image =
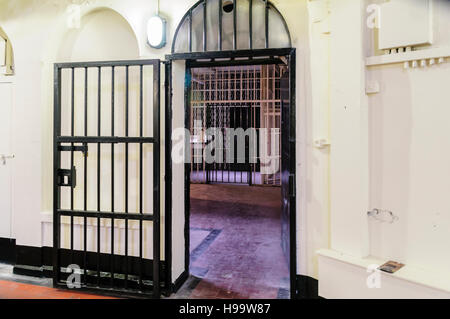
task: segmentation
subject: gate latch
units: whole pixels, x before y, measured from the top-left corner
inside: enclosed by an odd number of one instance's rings
[[[75,188],[76,186],[76,168],[72,166],[72,169],[57,169],[58,186],[61,187],[68,187]]]
[[[87,144],[83,144],[83,145],[76,146],[78,145],[71,146],[67,146],[59,145],[58,147],[58,151],[64,151],[71,152],[69,151],[76,152],[82,152],[86,157],[88,154],[88,146]]]

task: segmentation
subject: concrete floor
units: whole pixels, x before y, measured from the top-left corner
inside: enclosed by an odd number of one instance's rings
[[[262,299],[289,298],[289,274],[286,261],[281,249],[280,219],[281,193],[279,188],[224,185],[191,185],[191,274],[188,280],[172,298],[207,299],[219,298],[228,299]],[[10,298],[19,299],[102,299],[107,297],[51,288],[51,279],[20,276],[12,274],[12,266],[0,264],[0,299]]]
[[[281,206],[281,192],[280,188],[225,185],[204,185],[196,184],[191,186],[191,277],[175,296],[179,298],[217,298],[262,299],[289,298],[289,273],[286,260],[281,249],[281,226],[280,222]]]

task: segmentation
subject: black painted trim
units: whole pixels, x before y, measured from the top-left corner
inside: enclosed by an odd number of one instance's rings
[[[296,279],[297,273],[297,236],[296,232],[297,224],[296,190],[296,183],[297,179],[296,168],[297,165],[296,160],[296,87],[297,89],[296,80],[296,50],[294,47],[289,54],[289,63],[290,89],[290,113],[289,142],[289,150],[290,162],[289,166],[290,176],[290,180],[293,179],[293,185],[290,185],[291,189],[289,198],[290,216],[290,263],[289,267],[290,271],[290,286],[291,295],[295,295],[296,290],[298,287]],[[284,131],[282,131],[283,136]]]
[[[290,82],[290,119],[291,125],[289,128],[290,150],[290,168],[291,176],[296,180],[296,125],[296,48],[282,48],[278,49],[240,50],[232,51],[205,52],[195,53],[185,53],[166,55],[167,60],[186,60],[184,101],[185,113],[185,129],[190,130],[190,101],[191,71],[196,65],[195,59],[206,59],[246,57],[251,58],[268,56],[268,58],[263,58],[259,59],[260,64],[264,64],[264,60],[269,60],[273,61],[273,56],[286,56],[289,60]],[[292,298],[296,298],[298,289],[297,270],[297,251],[296,228],[296,187],[294,183],[290,199],[291,214],[290,215],[290,263],[289,267],[290,275],[290,290]],[[190,232],[190,164],[185,164],[185,264],[185,271],[189,272],[190,250],[189,252]],[[227,61],[209,61],[210,67],[217,63],[225,67]]]
[[[189,273],[190,259],[190,175],[191,165],[186,160],[185,169],[185,185],[184,183],[185,190],[185,230],[184,228],[185,236],[185,271]],[[185,69],[185,129],[190,130],[190,119],[191,79],[191,71],[190,60],[187,59]],[[190,143],[189,146],[189,151],[187,148],[185,151],[185,156],[190,156]]]
[[[13,269],[13,274],[44,278],[52,278],[53,274],[53,265],[52,261],[53,255],[53,248],[49,247],[39,247],[23,246],[17,245],[15,251],[16,259],[16,263]],[[137,276],[140,274],[139,263],[140,257],[128,256],[128,264],[129,274]],[[115,255],[114,263],[115,274],[125,273],[126,261],[125,256]],[[152,280],[153,275],[153,260],[143,259],[143,278]],[[100,268],[102,272],[109,272],[111,268],[111,255],[103,253],[100,256]],[[61,265],[70,265],[72,258],[72,252],[67,249],[60,249],[60,255]],[[97,252],[88,252],[86,257],[87,261],[87,267],[90,269],[96,269],[97,259]],[[74,251],[73,260],[73,264],[83,265],[84,257],[84,251]],[[166,265],[164,261],[160,261],[160,277],[164,281],[166,272]],[[120,280],[116,278],[115,280]]]
[[[165,212],[165,254],[167,274],[166,275],[166,287],[172,285],[172,199],[172,173],[173,169],[172,164],[172,119],[173,121],[172,98],[173,94],[172,87],[172,62],[168,60],[165,64],[165,76],[164,80],[165,86],[165,161]],[[169,295],[171,293],[166,291]]]
[[[241,50],[214,51],[202,52],[181,53],[177,53],[166,55],[166,60],[185,60],[208,59],[224,59],[247,58],[251,57],[254,58],[259,57],[264,58],[276,56],[287,56],[292,52],[292,48],[272,48],[268,49]]]
[[[16,239],[0,238],[0,262],[2,263],[11,264],[15,264],[16,260],[16,253],[15,255],[16,247]]]
[[[183,285],[187,280],[189,277],[189,273],[188,271],[184,271],[175,281],[172,285],[172,293],[176,293]]]
[[[319,296],[318,281],[318,280],[308,276],[301,275],[297,275],[297,289],[295,299],[323,299]]]

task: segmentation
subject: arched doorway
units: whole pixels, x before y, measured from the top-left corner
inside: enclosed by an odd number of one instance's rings
[[[87,13],[81,17],[79,28],[68,29],[58,49],[57,60],[67,62],[72,61],[76,62],[83,61],[131,60],[139,58],[139,49],[137,40],[135,34],[127,20],[117,12],[108,8],[97,8]]]
[[[199,165],[191,165],[196,156],[192,156],[195,142],[199,136],[194,131],[204,131],[218,125],[221,131],[236,125],[225,121],[231,117],[249,118],[243,112],[242,105],[250,105],[248,113],[261,119],[253,122],[253,129],[262,130],[261,123],[266,119],[261,115],[267,111],[273,115],[273,121],[278,123],[267,128],[278,130],[280,135],[279,171],[275,175],[279,177],[280,215],[280,222],[277,227],[281,238],[280,244],[288,267],[288,292],[293,299],[296,295],[296,262],[295,149],[295,49],[291,48],[290,34],[284,19],[274,5],[264,0],[201,0],[188,10],[178,26],[172,44],[172,54],[167,56],[166,74],[172,74],[170,82],[173,95],[166,112],[173,115],[174,120],[166,121],[166,128],[183,126],[191,132],[191,154],[189,162],[182,168],[166,159],[166,166],[173,165],[174,172],[184,171],[184,180],[174,173],[171,183],[166,184],[166,194],[176,193],[178,202],[184,186],[184,224],[185,244],[184,271],[180,278],[189,274],[196,248],[189,245],[199,240],[190,237],[194,231],[210,231],[210,235],[206,235],[206,241],[215,229],[200,226],[193,218],[194,210],[198,210],[198,203],[193,203],[191,183],[194,177],[192,173]],[[229,172],[224,173],[226,165],[218,169],[201,161],[204,179],[200,183],[219,185],[224,183],[224,175],[228,176],[225,180],[229,181]],[[249,87],[265,86],[269,83],[277,83],[273,88],[274,97],[271,99],[267,93],[260,92],[259,98],[247,98],[242,101],[242,96],[249,93]],[[165,204],[175,206],[172,212],[180,218],[177,211],[182,206],[169,197]],[[252,166],[244,179],[247,184],[257,169],[258,163]],[[179,232],[183,229],[179,224],[173,223],[174,229],[166,229],[166,233]],[[178,253],[172,257],[175,269],[180,262]],[[176,114],[181,112],[180,102],[184,103],[183,120]],[[199,158],[203,158],[207,143],[203,143]],[[186,73],[184,81],[178,80],[180,72]],[[248,85],[250,77],[257,82],[256,86]],[[265,70],[273,67],[273,79]],[[211,179],[211,174],[222,176],[222,179]],[[210,188],[201,192],[214,192],[219,188]],[[235,83],[223,86],[224,80]],[[199,198],[199,189],[195,189],[195,197]],[[236,83],[248,83],[239,88]],[[194,125],[196,121],[200,123],[201,129]],[[198,83],[202,83],[205,87],[199,89]],[[223,157],[226,157],[227,150],[223,150]],[[248,267],[258,266],[249,262]],[[272,107],[268,107],[270,101],[274,103]],[[166,148],[170,149],[171,145],[166,143]],[[249,161],[247,152],[245,162]],[[249,188],[241,192],[250,192]],[[216,210],[211,206],[207,210]],[[168,227],[172,227],[172,223],[167,223]],[[202,73],[207,75],[200,79]]]

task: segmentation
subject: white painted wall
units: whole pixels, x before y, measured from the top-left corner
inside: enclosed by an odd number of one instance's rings
[[[377,49],[376,33],[365,26],[367,17],[366,6],[373,1],[331,0],[330,99],[331,112],[330,195],[331,212],[330,225],[332,250],[321,254],[319,270],[320,289],[323,296],[333,298],[375,298],[383,296],[391,298],[448,297],[449,287],[444,283],[448,275],[450,255],[444,247],[449,240],[450,215],[446,212],[448,208],[448,154],[449,135],[447,122],[449,93],[445,88],[449,80],[448,57],[445,63],[431,67],[405,70],[402,63],[365,67],[364,58],[382,52]],[[450,40],[448,36],[450,9],[448,1],[435,0],[433,4],[433,31],[435,40],[432,46],[424,46],[417,49],[425,50],[449,46]],[[379,264],[392,259],[407,264],[395,277],[383,276],[384,286],[382,290],[369,290],[365,284],[368,274],[364,268],[369,260],[374,260]],[[367,210],[374,208],[390,210],[400,218],[393,224],[377,222],[367,217]],[[380,92],[368,95],[364,94],[368,83],[379,83]]]
[[[367,177],[368,172],[367,155],[367,100],[365,96],[364,57],[362,42],[362,30],[366,28],[364,17],[365,7],[362,1],[346,0],[332,0],[330,24],[331,33],[330,54],[330,84],[331,150],[330,163],[331,247],[338,251],[344,251],[356,256],[367,256],[367,220],[366,213],[369,209],[367,199],[368,184]]]
[[[450,266],[450,253],[446,252],[446,244],[450,239],[450,220],[448,195],[450,170],[448,164],[449,157],[450,129],[446,120],[450,115],[448,108],[450,95],[446,85],[450,79],[450,64],[448,58],[445,63],[431,67],[405,70],[401,63],[367,68],[368,78],[380,82],[380,93],[369,96],[370,120],[370,200],[371,206],[393,211],[399,218],[398,222],[391,224],[370,221],[370,232],[371,254],[381,258],[400,260],[408,265],[422,268],[445,276]],[[450,3],[446,1],[434,0],[433,25],[436,42],[429,49],[450,46],[448,31],[450,27]]]
[[[11,199],[12,182],[11,175],[13,163],[13,158],[2,159],[2,156],[9,156],[13,155],[11,141],[12,141],[11,130],[12,109],[13,105],[12,84],[0,81],[0,195],[0,238],[11,238],[11,226],[12,204]]]
[[[172,277],[174,281],[185,269],[185,235],[184,231],[185,221],[185,190],[184,186],[185,172],[185,167],[184,163],[173,163],[172,192],[173,193],[172,200],[172,241]],[[184,90],[185,82],[185,61],[174,61],[172,68],[173,77],[172,81],[173,91],[172,107],[173,111],[172,128],[184,128],[185,114]],[[184,141],[184,136],[174,136],[173,144]],[[185,152],[183,150],[181,155],[178,153],[179,156],[184,156]],[[177,155],[175,146],[172,151]]]

